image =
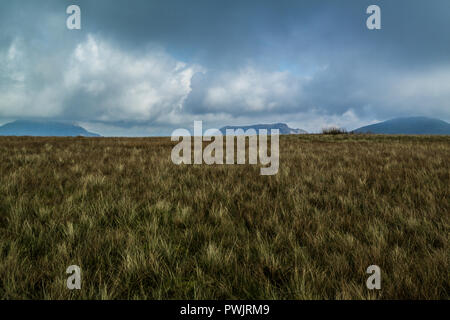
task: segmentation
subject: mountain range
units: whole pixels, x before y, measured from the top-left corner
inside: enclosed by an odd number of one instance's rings
[[[394,134],[437,135],[450,135],[450,124],[442,120],[424,117],[404,117],[402,118],[397,118],[366,126],[353,130],[354,133]],[[0,127],[0,136],[54,136],[67,137],[71,136],[100,137],[100,135],[95,133],[90,132],[78,125],[63,122],[49,121],[18,120],[6,124]],[[219,130],[225,135],[227,129],[235,130],[240,129],[244,130],[253,129],[257,132],[262,129],[266,129],[269,134],[271,129],[278,129],[280,134],[284,135],[295,134],[306,134],[306,130],[290,128],[286,123],[276,123],[272,124],[259,124],[243,126],[225,126]]]

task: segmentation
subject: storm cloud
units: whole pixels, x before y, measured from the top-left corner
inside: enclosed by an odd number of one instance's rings
[[[421,115],[450,120],[450,44],[448,37],[450,30],[450,2],[445,0],[425,1],[373,1],[358,0],[330,1],[226,1],[222,0],[116,1],[5,0],[0,3],[0,123],[15,119],[36,118],[76,121],[105,135],[164,135],[179,127],[190,127],[194,120],[202,120],[209,126],[248,124],[259,122],[282,122],[314,132],[327,125],[339,125],[348,129],[398,116]],[[382,14],[382,30],[366,29],[366,8],[372,4],[380,5]],[[82,30],[66,29],[66,8],[73,3],[81,6]]]

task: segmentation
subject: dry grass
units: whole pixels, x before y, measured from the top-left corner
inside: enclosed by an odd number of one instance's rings
[[[190,165],[174,166],[169,158],[173,143],[167,138],[142,139],[30,138],[0,138],[0,298],[7,299],[238,299],[387,299],[414,299],[449,298],[449,179],[450,137],[413,137],[353,135],[321,136],[281,136],[280,171],[276,176],[260,176],[258,166],[243,165],[225,166]],[[382,291],[369,291],[365,286],[367,266],[377,264],[382,269]],[[82,268],[82,291],[66,290],[66,268],[74,263]]]

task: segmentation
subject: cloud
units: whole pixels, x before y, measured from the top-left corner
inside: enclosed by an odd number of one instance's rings
[[[396,105],[403,110],[410,112],[414,110],[421,113],[425,112],[430,115],[434,114],[449,119],[450,117],[450,65],[446,66],[444,65],[439,68],[435,68],[427,70],[407,72],[392,79],[389,83],[389,88],[386,99],[389,100],[391,105]],[[384,105],[388,105],[387,101]]]
[[[84,102],[79,107],[79,116],[104,121],[133,120],[145,120],[156,119],[163,114],[181,110],[184,101],[191,91],[191,80],[194,73],[202,71],[201,67],[184,63],[173,58],[161,49],[154,48],[142,56],[135,56],[116,48],[103,41],[100,41],[90,35],[86,41],[77,46],[70,59],[69,67],[65,73],[64,84],[68,91],[75,94],[68,105],[75,106],[79,98]]]
[[[226,113],[234,115],[241,114],[253,114],[277,112],[291,108],[297,108],[301,105],[302,89],[302,83],[307,79],[297,77],[286,71],[269,71],[261,70],[253,66],[249,66],[232,72],[212,72],[196,75],[193,81],[193,91],[186,103],[186,111],[196,114],[205,113]]]
[[[366,7],[374,3],[368,0],[322,1],[318,2],[291,0],[270,1],[258,0],[228,2],[205,0],[191,1],[173,0],[166,2],[136,0],[130,3],[121,2],[77,0],[82,12],[82,31],[68,31],[65,23],[67,2],[47,0],[38,1],[24,0],[19,2],[7,1],[0,2],[0,120],[22,118],[43,118],[77,121],[99,127],[109,133],[133,133],[169,134],[173,128],[189,127],[194,120],[203,120],[208,125],[218,127],[229,124],[249,124],[257,122],[285,122],[314,132],[333,124],[352,129],[358,126],[398,116],[421,115],[450,120],[450,42],[445,39],[450,30],[448,15],[450,4],[449,0],[435,0],[432,4],[413,0],[379,1],[382,11],[382,30],[370,31],[365,27]]]
[[[442,64],[438,67],[426,68],[405,69],[382,61],[376,61],[369,59],[361,59],[352,63],[344,60],[337,63],[333,63],[313,75],[303,86],[305,109],[314,110],[318,115],[329,116],[342,116],[351,109],[357,118],[371,122],[375,119],[384,120],[401,116],[419,115],[440,118],[446,120],[450,120],[450,65]]]
[[[65,93],[57,88],[52,88],[52,76],[45,72],[41,72],[42,67],[47,64],[48,60],[44,58],[40,61],[33,61],[28,54],[26,44],[21,39],[17,38],[4,50],[0,51],[0,116],[5,117],[49,117],[56,116],[62,111],[62,103]],[[34,80],[39,79],[39,81]]]
[[[107,121],[130,120],[155,120],[161,115],[180,110],[191,89],[191,79],[194,74],[202,70],[200,66],[190,65],[175,59],[159,48],[154,48],[142,55],[134,55],[113,46],[89,34],[86,40],[78,45],[68,57],[59,57],[51,67],[42,72],[42,66],[48,63],[47,59],[41,56],[37,57],[29,54],[31,49],[16,39],[5,52],[1,53],[2,85],[0,89],[0,114],[4,117],[68,117],[77,120],[94,120]]]

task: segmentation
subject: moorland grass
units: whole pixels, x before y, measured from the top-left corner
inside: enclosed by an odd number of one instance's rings
[[[449,273],[449,213],[450,137],[435,136],[321,135],[297,135],[280,137],[280,167],[277,176],[261,176],[257,165],[174,165],[169,158],[174,142],[167,138],[60,138],[0,137],[0,298],[5,299],[372,299],[448,299],[450,290]],[[82,289],[71,291],[66,288],[66,267],[76,264],[82,269]],[[374,264],[380,266],[382,273],[382,289],[373,291],[366,289],[367,267]]]

